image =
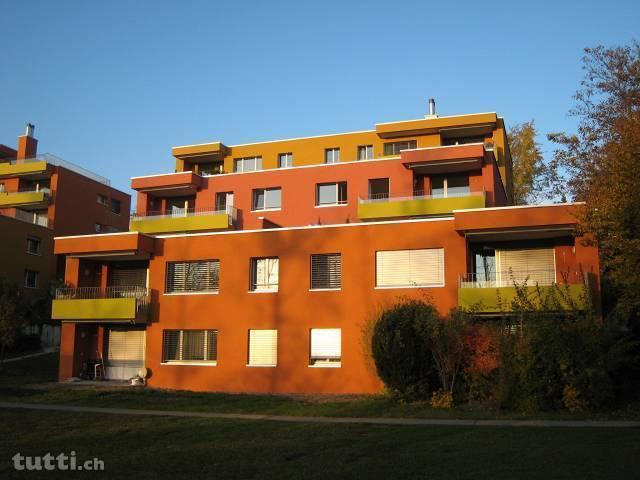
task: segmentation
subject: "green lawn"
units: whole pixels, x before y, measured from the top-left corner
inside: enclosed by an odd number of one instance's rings
[[[249,395],[160,390],[145,388],[100,386],[95,388],[75,385],[50,385],[46,388],[33,388],[32,384],[55,381],[57,369],[57,353],[6,364],[6,370],[0,374],[0,400],[6,401],[146,409],[201,411],[228,413],[253,413],[278,415],[383,417],[505,419],[566,419],[570,420],[589,419],[619,419],[640,420],[640,401],[601,412],[577,414],[562,412],[527,414],[499,411],[486,411],[460,407],[451,410],[435,409],[424,403],[401,403],[384,396],[333,397],[296,397],[277,395]]]
[[[105,470],[101,475],[94,472],[76,472],[72,478],[171,478],[314,479],[318,478],[389,479],[537,479],[630,479],[640,471],[640,448],[637,429],[425,427],[360,425],[294,424],[275,422],[144,417],[2,410],[0,420],[5,434],[0,436],[0,478],[37,478],[32,474],[14,471],[10,459],[17,451],[26,456],[75,452],[79,460],[97,457],[105,462]],[[47,472],[46,478],[68,478],[69,472]]]

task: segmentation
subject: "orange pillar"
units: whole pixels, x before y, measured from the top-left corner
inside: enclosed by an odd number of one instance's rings
[[[61,328],[59,372],[58,377],[59,381],[64,381],[69,378],[74,376],[78,373],[75,368],[76,344],[76,324],[63,322]]]

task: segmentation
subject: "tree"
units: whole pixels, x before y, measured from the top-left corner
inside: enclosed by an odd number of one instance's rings
[[[529,203],[534,203],[540,199],[542,191],[541,186],[544,170],[544,163],[539,143],[536,142],[537,131],[533,120],[519,124],[517,124],[510,128],[508,136],[509,140],[509,147],[513,163],[513,200],[516,205],[521,205]]]
[[[575,96],[576,106],[569,113],[579,119],[577,134],[555,133],[547,137],[559,147],[549,165],[547,176],[557,195],[567,195],[570,199],[587,202],[579,219],[585,231],[592,232],[600,248],[603,282],[613,293],[609,312],[640,332],[640,189],[637,184],[640,161],[640,43],[634,41],[631,45],[612,48],[601,46],[585,49],[583,60],[584,78]]]
[[[22,307],[20,291],[16,285],[0,278],[0,365],[9,349],[14,345],[16,340],[20,333],[21,329],[24,325],[24,312]]]

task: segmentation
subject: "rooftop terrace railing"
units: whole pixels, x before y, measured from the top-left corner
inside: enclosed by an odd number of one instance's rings
[[[104,177],[57,156],[49,153],[43,153],[31,158],[23,159],[13,159],[8,162],[9,164],[14,165],[24,163],[30,163],[44,161],[50,164],[63,167],[87,177],[100,183],[110,186],[110,180]]]

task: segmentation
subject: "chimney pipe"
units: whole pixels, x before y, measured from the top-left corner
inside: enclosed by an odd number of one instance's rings
[[[34,132],[35,128],[35,125],[31,123],[27,123],[26,127],[25,134],[27,137],[33,137]]]
[[[429,98],[428,103],[428,116],[430,117],[434,117],[438,116],[436,114],[435,100],[433,98]]]

